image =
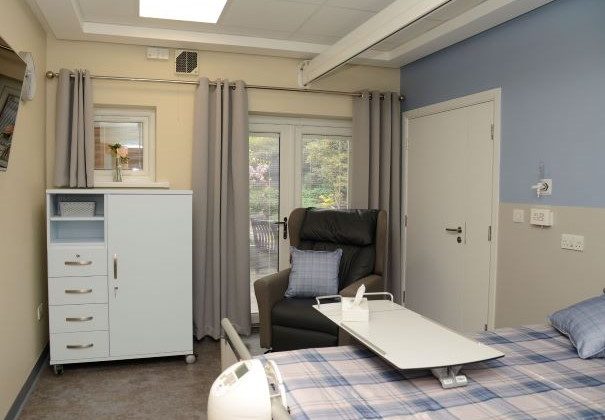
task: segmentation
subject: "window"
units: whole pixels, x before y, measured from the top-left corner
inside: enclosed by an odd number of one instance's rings
[[[302,207],[315,207],[341,209],[349,207],[349,189],[350,137],[331,135],[302,134],[302,180],[301,197]]]
[[[155,110],[147,108],[107,108],[99,107],[95,108],[94,125],[95,159],[95,183],[113,182],[114,159],[108,146],[112,144],[119,143],[128,148],[129,162],[123,166],[123,176],[124,182],[155,182]]]

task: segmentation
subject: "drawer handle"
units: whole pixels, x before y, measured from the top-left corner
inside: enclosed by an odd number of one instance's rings
[[[67,294],[89,294],[93,292],[93,290],[91,289],[66,289],[65,292]]]
[[[82,322],[91,321],[93,320],[93,316],[88,316],[86,317],[68,317],[64,319],[68,322]]]
[[[92,264],[92,261],[88,260],[90,261],[65,261],[65,265],[68,266],[87,266]]]
[[[86,349],[91,348],[93,347],[93,343],[88,343],[88,344],[70,345],[71,344],[66,345],[66,348],[69,349]]]

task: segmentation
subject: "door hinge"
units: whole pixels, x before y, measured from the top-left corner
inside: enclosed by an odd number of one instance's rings
[[[495,130],[493,122],[491,125],[491,140],[494,140],[494,132]]]
[[[408,223],[408,216],[406,215],[404,215],[404,227],[407,227]]]
[[[486,324],[484,324],[484,331],[488,331],[488,325]]]
[[[492,239],[492,226],[490,226],[492,225],[488,226],[488,241],[491,241]]]
[[[405,303],[406,296],[406,292],[404,291],[403,290],[402,298],[402,302]]]

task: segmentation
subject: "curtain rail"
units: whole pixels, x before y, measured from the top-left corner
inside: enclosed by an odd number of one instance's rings
[[[331,90],[309,89],[275,86],[257,85],[246,85],[247,89],[267,90],[284,91],[306,93],[326,94],[353,97],[361,97],[363,93],[357,92],[335,91]],[[163,79],[146,78],[99,75],[91,75],[91,79],[106,80],[127,81],[146,82],[176,84],[197,85],[200,83],[195,80],[185,80]],[[51,71],[47,71],[46,76],[49,80],[58,77],[58,73]],[[210,81],[210,85],[216,85],[218,81]],[[398,97],[400,101],[406,99],[402,95]],[[380,98],[383,99],[384,95],[381,94]],[[229,85],[233,87],[234,83]]]

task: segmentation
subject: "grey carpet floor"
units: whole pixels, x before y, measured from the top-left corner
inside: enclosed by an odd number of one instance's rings
[[[207,338],[194,344],[194,350],[198,355],[197,362],[188,366],[182,357],[132,360],[127,361],[66,365],[63,376],[54,375],[52,368],[48,365],[41,375],[21,414],[20,419],[204,419],[206,415],[207,400],[210,387],[221,371],[220,362],[220,343]],[[244,340],[253,355],[261,354],[263,350],[258,346],[258,334],[254,334]]]

